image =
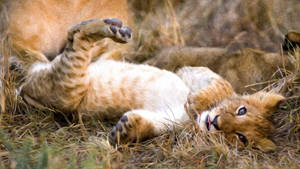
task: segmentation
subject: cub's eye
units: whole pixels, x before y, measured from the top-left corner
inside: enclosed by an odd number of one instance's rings
[[[247,142],[247,140],[245,136],[239,133],[237,133],[237,135],[240,141],[244,143],[245,145]]]
[[[242,106],[238,108],[237,116],[238,114],[239,116],[242,115],[246,114],[247,110],[245,106]]]

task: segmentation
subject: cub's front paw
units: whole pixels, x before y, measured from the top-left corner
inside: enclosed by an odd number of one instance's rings
[[[197,112],[195,98],[194,98],[195,96],[193,94],[189,93],[189,95],[187,97],[187,101],[184,106],[186,111],[192,120],[193,119],[194,119],[197,114],[202,113],[198,111]],[[194,118],[191,118],[192,117]]]
[[[141,141],[147,138],[153,137],[154,135],[154,128],[152,124],[148,121],[140,116],[141,115],[133,114],[124,114],[119,121],[115,126],[110,133],[109,138],[110,143],[113,145],[124,143]]]

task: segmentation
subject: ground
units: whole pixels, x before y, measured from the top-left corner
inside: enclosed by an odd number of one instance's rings
[[[47,168],[51,169],[72,168],[191,168],[300,168],[300,54],[298,53],[291,57],[296,68],[295,72],[285,72],[285,70],[278,70],[272,81],[267,82],[269,89],[277,88],[287,97],[286,101],[279,106],[279,110],[272,118],[276,127],[276,131],[272,138],[277,145],[277,150],[268,154],[248,147],[239,151],[234,145],[229,146],[223,138],[212,134],[207,136],[202,133],[197,133],[190,124],[182,124],[177,130],[169,132],[160,136],[142,143],[128,144],[117,147],[110,146],[107,137],[113,124],[90,117],[84,117],[85,133],[75,117],[62,115],[54,110],[40,111],[24,103],[20,97],[16,97],[14,86],[11,85],[12,75],[4,81],[5,91],[9,95],[6,100],[6,111],[0,115],[0,168],[20,168],[25,169],[34,168],[38,169]],[[283,1],[279,0],[228,1],[224,0],[180,0],[170,1],[148,0],[144,1],[130,0],[135,16],[136,25],[134,50],[126,55],[129,61],[140,62],[153,57],[161,48],[174,45],[207,46],[226,47],[232,49],[238,49],[244,47],[250,47],[264,50],[268,52],[280,52],[280,43],[284,34],[290,29],[300,30],[300,4],[298,0]]]

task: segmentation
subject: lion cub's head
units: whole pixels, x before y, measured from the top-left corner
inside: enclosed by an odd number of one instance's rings
[[[279,102],[285,98],[280,95],[272,93],[262,92],[258,92],[252,95],[242,96],[232,96],[224,100],[215,107],[209,110],[205,111],[200,115],[198,116],[197,121],[199,124],[201,130],[210,132],[217,131],[222,131],[229,142],[233,143],[237,142],[239,146],[251,144],[256,147],[265,152],[270,151],[275,149],[275,145],[272,141],[268,139],[268,136],[273,133],[274,128],[272,124],[269,120],[269,118],[274,112]]]

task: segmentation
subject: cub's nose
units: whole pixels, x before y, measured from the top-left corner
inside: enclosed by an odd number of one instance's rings
[[[218,125],[218,121],[219,115],[217,115],[213,120],[211,123],[215,128],[216,130],[220,130],[220,129]]]

